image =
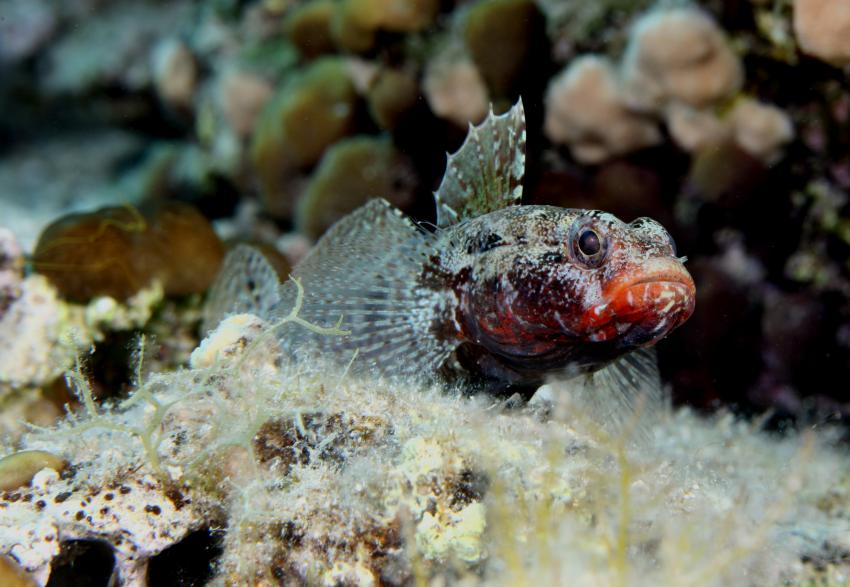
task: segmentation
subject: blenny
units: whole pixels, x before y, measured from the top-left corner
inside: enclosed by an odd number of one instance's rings
[[[299,316],[317,325],[339,325],[351,333],[344,336],[319,335],[298,327],[282,329],[278,336],[284,348],[346,364],[357,349],[353,370],[391,377],[454,380],[461,377],[503,388],[540,385],[551,375],[570,376],[593,373],[630,404],[638,390],[659,387],[652,346],[693,314],[696,287],[665,228],[648,217],[627,224],[606,212],[520,204],[525,163],[525,120],[521,101],[503,115],[490,114],[479,127],[471,127],[463,146],[448,158],[447,169],[436,194],[437,224],[431,231],[409,219],[383,199],[375,199],[333,225],[293,273],[305,290]],[[231,252],[206,304],[205,327],[211,328],[228,313],[250,312],[272,321],[287,314],[298,291],[292,280],[281,284],[259,251],[242,246]]]

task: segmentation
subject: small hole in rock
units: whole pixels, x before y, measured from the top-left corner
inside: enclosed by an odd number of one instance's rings
[[[53,560],[50,577],[45,587],[105,587],[109,585],[113,571],[115,559],[111,545],[105,542],[96,540],[80,540],[62,542],[59,556]]]
[[[147,573],[148,585],[160,587],[199,587],[207,584],[213,575],[213,564],[222,553],[221,534],[207,529],[201,529],[188,535],[178,543],[168,548],[150,560]]]

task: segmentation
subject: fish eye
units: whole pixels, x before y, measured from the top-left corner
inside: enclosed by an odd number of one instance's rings
[[[579,261],[585,265],[592,268],[598,267],[604,260],[607,252],[607,243],[604,237],[597,230],[590,226],[586,225],[578,227],[572,240],[573,256]]]
[[[591,257],[599,253],[601,249],[601,242],[597,233],[593,230],[588,228],[581,232],[578,239],[578,247],[581,253],[586,256]]]

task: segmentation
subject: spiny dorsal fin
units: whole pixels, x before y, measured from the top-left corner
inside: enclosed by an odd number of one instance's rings
[[[398,210],[384,200],[372,200],[334,225],[320,240],[313,250],[293,272],[303,287],[304,299],[298,316],[318,326],[338,326],[351,333],[343,336],[319,335],[294,325],[281,330],[279,336],[285,348],[293,354],[326,360],[341,366],[346,365],[356,349],[358,354],[351,368],[356,372],[375,370],[376,374],[393,377],[410,377],[433,376],[457,344],[441,338],[434,331],[436,313],[444,303],[445,292],[425,288],[421,282],[424,267],[434,253],[434,236],[418,228]],[[281,311],[289,311],[297,291],[293,282],[283,284]]]
[[[247,245],[238,245],[226,255],[221,271],[210,289],[203,311],[202,334],[205,334],[216,327],[220,321],[230,314],[250,313],[267,320],[280,300],[279,291],[280,281],[275,271],[260,251]]]
[[[522,196],[522,182],[525,166],[526,125],[522,102],[520,99],[507,113],[497,116],[492,112],[492,104],[489,114],[483,123],[476,127],[471,124],[465,141],[456,153],[448,155],[446,171],[438,190],[434,193],[437,209],[437,225],[441,228],[509,206],[519,204]]]

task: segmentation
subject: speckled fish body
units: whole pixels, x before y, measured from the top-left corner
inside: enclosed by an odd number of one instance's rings
[[[441,240],[435,273],[447,276],[456,294],[454,331],[448,334],[462,340],[457,357],[468,369],[510,382],[538,383],[546,373],[569,368],[582,372],[594,370],[631,350],[651,346],[688,318],[693,310],[694,284],[675,254],[670,237],[658,223],[644,217],[626,225],[614,216],[603,212],[541,206],[519,206],[493,212],[446,231]],[[594,257],[583,254],[578,241],[590,233],[598,240],[599,250]]]
[[[347,336],[318,335],[300,327],[281,329],[280,342],[290,352],[346,365],[357,350],[352,370],[408,379],[470,377],[505,385],[537,384],[553,373],[612,372],[616,386],[624,389],[653,378],[654,358],[644,352],[690,316],[694,307],[694,283],[675,253],[669,234],[656,222],[643,218],[627,224],[605,212],[541,206],[519,206],[524,165],[525,126],[521,103],[502,116],[491,115],[479,127],[472,127],[463,147],[448,159],[446,174],[436,194],[437,230],[425,230],[382,199],[375,199],[334,225],[293,273],[305,289],[300,317],[323,326],[340,323]],[[208,301],[205,324],[209,329],[228,313],[251,312],[271,320],[287,314],[298,291],[293,281],[280,284],[258,251],[242,246],[231,253]]]

